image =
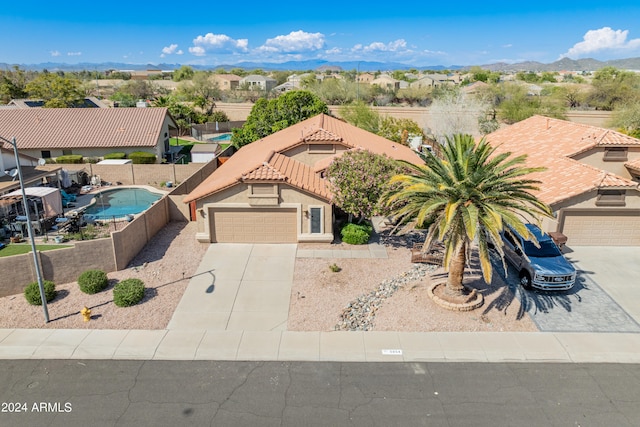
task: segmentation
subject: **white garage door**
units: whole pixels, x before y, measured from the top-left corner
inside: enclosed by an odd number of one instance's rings
[[[214,211],[211,219],[212,241],[222,243],[295,243],[297,239],[297,232],[296,209],[268,208],[249,208],[247,209],[229,209]]]
[[[621,211],[599,212],[575,211],[577,212],[565,211],[564,222],[562,232],[568,237],[567,246],[636,246],[640,245],[640,211],[625,212]]]

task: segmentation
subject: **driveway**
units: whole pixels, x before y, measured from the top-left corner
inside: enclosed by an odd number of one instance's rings
[[[640,261],[637,248],[591,247],[565,247],[564,254],[576,267],[578,274],[575,286],[571,290],[558,292],[526,291],[518,283],[518,273],[509,263],[506,281],[521,303],[522,309],[528,313],[541,332],[640,332],[640,298],[634,294],[633,285],[639,276]],[[504,278],[504,273],[500,262],[493,256],[494,269]]]
[[[207,251],[198,270],[190,282],[167,327],[170,330],[256,331],[281,331],[286,330],[297,245],[293,244],[212,244]]]

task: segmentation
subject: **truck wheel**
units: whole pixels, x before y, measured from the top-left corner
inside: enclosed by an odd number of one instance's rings
[[[520,274],[520,284],[524,289],[528,290],[532,289],[532,285],[531,278],[530,274],[526,271],[522,271]]]

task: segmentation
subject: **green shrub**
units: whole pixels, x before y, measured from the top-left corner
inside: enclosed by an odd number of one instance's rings
[[[133,164],[152,164],[156,162],[156,155],[152,153],[144,152],[134,152],[129,154],[129,158]]]
[[[85,158],[84,161],[86,163],[92,164],[96,164],[101,160],[97,157],[87,157],[89,158]]]
[[[373,229],[371,225],[363,222],[362,224],[347,223],[341,230],[341,235],[342,239],[345,243],[357,245],[363,244],[367,243],[371,235]]]
[[[334,263],[334,264],[329,265],[329,267],[330,271],[335,272],[339,272],[341,271],[341,267]]]
[[[126,307],[134,305],[141,301],[144,295],[144,282],[139,279],[132,278],[130,279],[126,279],[116,284],[113,290],[114,302],[118,307]]]
[[[42,305],[41,297],[38,282],[33,282],[28,285],[25,289],[24,294],[26,299],[29,304],[34,305]],[[50,281],[46,280],[42,282],[45,294],[46,301],[49,302],[54,299],[56,295],[55,284]]]
[[[126,157],[126,153],[122,152],[112,152],[114,153],[109,153],[103,156],[105,160],[110,159],[125,159]]]
[[[83,272],[78,279],[78,284],[81,291],[87,294],[94,294],[99,292],[106,288],[108,284],[108,280],[107,275],[104,271],[100,270],[88,270]]]
[[[56,163],[78,164],[84,163],[83,162],[83,156],[81,155],[61,155],[63,156],[58,156],[56,159]]]

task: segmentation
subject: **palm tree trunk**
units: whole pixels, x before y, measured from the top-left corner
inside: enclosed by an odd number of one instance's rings
[[[466,245],[462,244],[458,250],[457,254],[452,259],[449,266],[449,271],[446,284],[446,292],[447,294],[456,296],[463,295],[465,289],[462,283],[466,261]]]

